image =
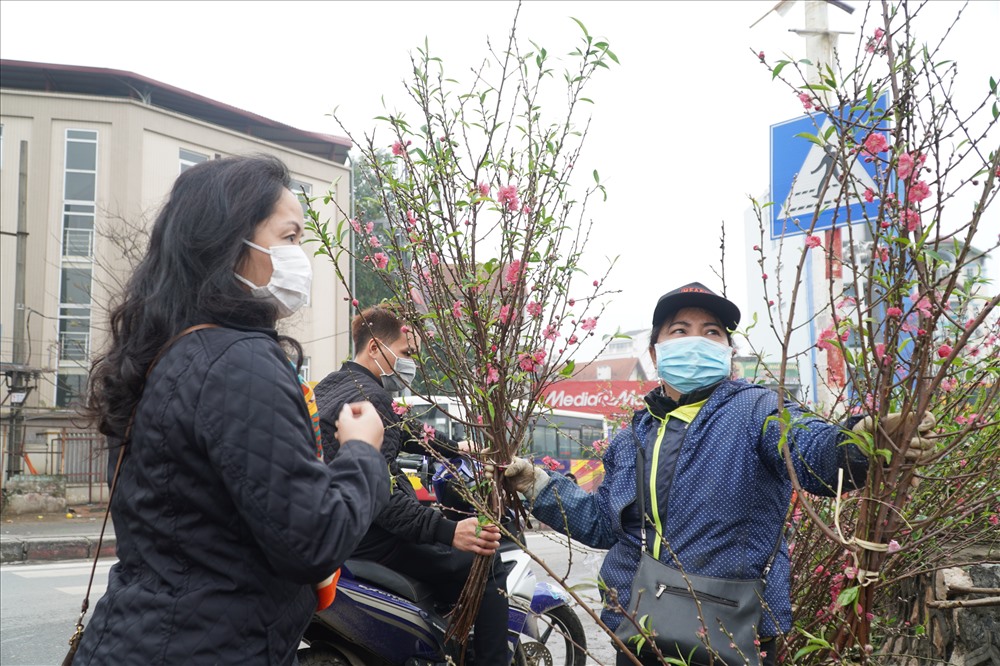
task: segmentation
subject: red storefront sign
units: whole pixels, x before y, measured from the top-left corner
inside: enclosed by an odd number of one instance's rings
[[[644,407],[643,397],[658,384],[654,381],[575,381],[569,380],[552,384],[543,390],[543,399],[546,405],[552,408],[599,414],[606,416],[620,414],[629,407],[636,409]]]

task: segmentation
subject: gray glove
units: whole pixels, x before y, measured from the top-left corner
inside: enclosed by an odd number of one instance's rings
[[[504,477],[510,480],[511,484],[517,492],[521,493],[528,501],[533,501],[549,481],[549,475],[542,469],[519,457],[513,457],[510,464],[505,468]],[[495,465],[487,464],[484,468],[484,473],[487,478],[494,480]]]
[[[906,430],[912,430],[914,422],[919,416],[914,413],[907,414],[897,413],[892,413],[882,418],[876,428],[872,416],[866,417],[851,429],[856,433],[867,432],[873,436],[880,428],[892,442],[896,451],[901,451],[906,459],[915,464],[921,464],[925,462],[935,454],[935,447],[932,441],[922,436],[936,426],[936,418],[931,412],[924,412],[908,445],[898,441],[899,434]]]

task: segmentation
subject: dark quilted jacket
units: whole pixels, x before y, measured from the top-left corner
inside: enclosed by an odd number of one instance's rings
[[[263,333],[211,328],[185,336],[166,353],[149,376],[120,474],[112,509],[119,561],[110,571],[107,592],[95,607],[74,664],[261,664],[295,664],[295,648],[317,602],[313,584],[326,578],[350,555],[375,515],[388,501],[389,485],[384,461],[375,449],[362,442],[347,442],[331,467],[319,460],[307,408],[293,370],[274,338]],[[111,450],[112,466],[118,449]]]
[[[376,549],[385,542],[402,540],[419,543],[439,542],[451,546],[457,523],[444,517],[441,512],[420,504],[413,488],[396,461],[400,451],[423,452],[415,443],[410,430],[411,425],[394,412],[392,398],[373,374],[361,365],[348,361],[340,369],[324,378],[314,389],[319,413],[324,452],[328,458],[337,450],[336,421],[344,404],[361,401],[370,401],[382,418],[386,431],[381,451],[395,480],[393,492],[388,506],[380,512],[361,545],[362,552]],[[436,448],[445,451],[449,448],[438,442]]]

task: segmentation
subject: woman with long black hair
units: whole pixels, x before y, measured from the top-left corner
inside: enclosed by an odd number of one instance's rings
[[[313,586],[327,578],[351,553],[389,497],[388,474],[380,452],[382,424],[370,406],[345,406],[339,427],[342,446],[333,466],[318,458],[317,433],[289,355],[301,359],[300,345],[274,331],[276,320],[294,312],[308,296],[311,278],[310,263],[299,245],[303,230],[302,208],[290,189],[287,168],[277,159],[261,156],[212,160],[193,167],[179,177],[153,227],[149,247],[110,317],[111,340],[106,352],[93,363],[87,407],[110,443],[110,479],[122,452],[111,507],[119,560],[110,571],[107,589],[85,631],[74,664],[291,664],[302,632],[318,602]]]

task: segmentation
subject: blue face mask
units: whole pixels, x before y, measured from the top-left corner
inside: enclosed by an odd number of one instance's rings
[[[683,395],[712,385],[731,376],[732,348],[728,346],[701,336],[686,336],[658,342],[654,347],[656,358],[657,371],[659,378]]]

